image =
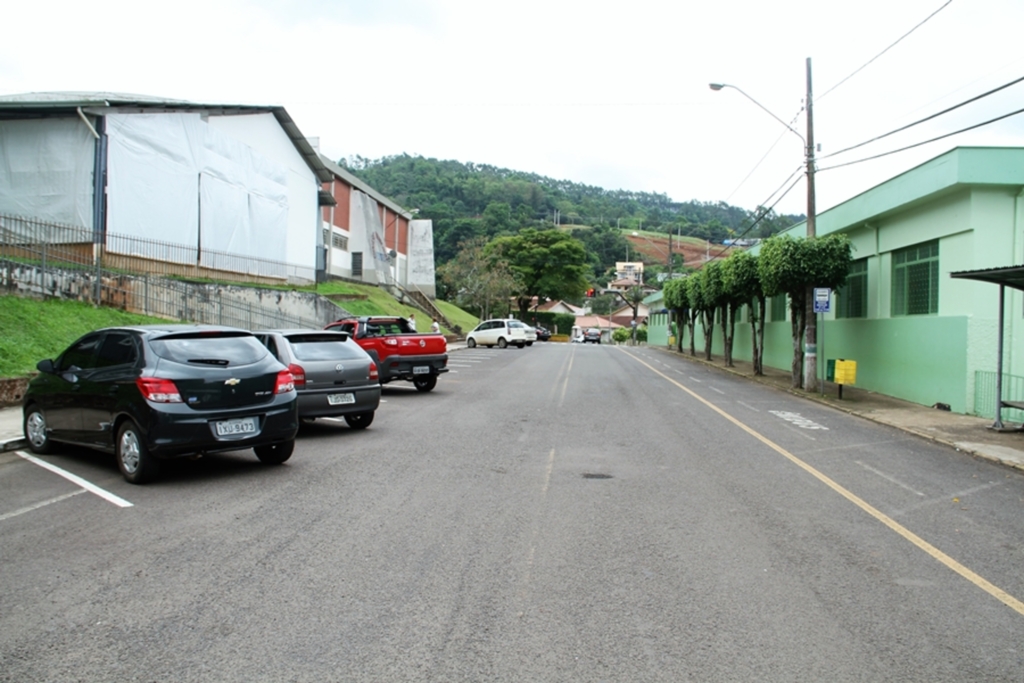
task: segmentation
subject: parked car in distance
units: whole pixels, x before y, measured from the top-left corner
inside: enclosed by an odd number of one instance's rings
[[[522,323],[525,329],[526,341],[526,346],[532,346],[535,341],[537,341],[537,333],[536,328],[527,324]]]
[[[583,343],[592,343],[601,344],[601,331],[596,328],[590,328],[584,333],[583,338]]]
[[[192,455],[252,448],[263,463],[281,464],[291,456],[298,427],[297,398],[292,375],[249,331],[220,326],[168,324],[100,329],[86,334],[55,359],[38,362],[39,375],[31,381],[23,399],[24,430],[30,449],[39,454],[51,453],[55,442],[77,444],[115,454],[120,472],[128,482],[140,484],[157,476],[160,460]]]
[[[547,341],[551,339],[552,334],[547,328],[538,325],[535,329],[538,342],[539,341]]]
[[[481,346],[505,348],[510,345],[514,345],[522,349],[526,344],[526,333],[525,326],[521,321],[513,319],[492,319],[482,322],[466,335],[466,343],[469,348],[473,348],[479,345]]]
[[[343,417],[352,429],[364,429],[372,423],[381,398],[381,387],[377,365],[369,355],[346,333],[339,331],[292,329],[254,331],[255,335],[292,374],[298,398],[298,415],[301,420],[314,420],[319,417]]]

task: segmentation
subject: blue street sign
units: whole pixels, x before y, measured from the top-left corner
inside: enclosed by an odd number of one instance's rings
[[[830,298],[831,292],[830,288],[814,288],[814,313],[826,313],[830,312]]]

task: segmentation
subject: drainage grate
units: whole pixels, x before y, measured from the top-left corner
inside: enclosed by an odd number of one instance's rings
[[[598,473],[583,473],[582,477],[586,479],[611,479],[612,475],[608,474]]]

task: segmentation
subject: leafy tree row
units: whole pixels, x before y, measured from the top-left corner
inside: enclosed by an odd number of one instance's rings
[[[763,374],[764,328],[767,299],[783,293],[789,298],[793,346],[792,387],[803,387],[803,363],[802,342],[806,328],[807,294],[811,287],[837,288],[845,282],[852,260],[852,248],[847,235],[834,235],[797,239],[787,235],[771,237],[763,243],[757,257],[745,251],[732,253],[726,260],[708,262],[704,268],[688,277],[667,282],[663,290],[665,305],[681,323],[676,337],[678,350],[683,351],[684,324],[689,331],[690,354],[695,355],[696,326],[699,321],[703,329],[705,357],[710,360],[716,318],[721,322],[725,365],[732,367],[735,321],[740,307],[750,306],[753,369],[756,375]]]

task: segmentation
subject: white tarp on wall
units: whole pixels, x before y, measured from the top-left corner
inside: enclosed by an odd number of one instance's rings
[[[288,206],[287,169],[208,125],[198,113],[129,114],[107,115],[108,153],[108,229],[109,233],[199,247],[201,265],[240,271],[246,257],[283,261],[286,250]],[[214,252],[225,252],[241,258],[231,260]]]
[[[410,220],[409,227],[407,271],[407,282],[412,289],[418,289],[429,297],[435,297],[436,290],[432,221],[427,219]]]
[[[379,206],[376,201],[363,192],[352,189],[350,201],[350,231],[353,236],[351,250],[355,252],[363,252],[363,272],[362,279],[367,282],[390,284],[392,280],[390,262],[384,242],[384,231],[379,212]]]
[[[93,227],[93,175],[95,151],[95,139],[83,121],[76,117],[63,119],[17,120],[0,122],[0,213],[4,213],[88,228]]]

